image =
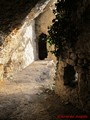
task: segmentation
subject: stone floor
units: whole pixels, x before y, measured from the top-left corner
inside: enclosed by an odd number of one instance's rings
[[[64,115],[64,116],[67,115],[84,115],[86,114],[82,111],[78,109],[70,103],[61,101],[61,98],[56,95],[55,94],[53,88],[54,90],[54,80],[53,80],[55,73],[55,66],[53,62],[54,61],[37,61],[33,63],[25,69],[23,71],[19,72],[8,80],[1,83],[0,84],[0,120],[62,120],[62,118],[57,118],[57,116]]]

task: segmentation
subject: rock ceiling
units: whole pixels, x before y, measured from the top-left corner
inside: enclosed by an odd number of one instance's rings
[[[35,5],[37,2],[46,1],[44,0],[0,0],[0,32],[2,32],[7,33],[12,31],[12,29],[13,29],[17,26],[21,24],[23,20]]]

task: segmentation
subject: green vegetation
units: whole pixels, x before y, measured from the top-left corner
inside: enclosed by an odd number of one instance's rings
[[[62,59],[66,53],[68,50],[68,49],[72,48],[73,49],[78,39],[79,32],[78,29],[77,25],[75,23],[72,18],[73,18],[72,14],[74,10],[75,11],[76,10],[76,6],[75,1],[76,1],[78,0],[72,1],[74,0],[58,0],[56,4],[54,5],[56,6],[55,10],[53,10],[54,15],[55,13],[55,19],[53,19],[52,24],[52,25],[48,27],[48,31],[49,35],[47,38],[47,42],[51,45],[55,45],[55,50],[51,52],[54,53],[57,58],[57,59],[61,56]]]

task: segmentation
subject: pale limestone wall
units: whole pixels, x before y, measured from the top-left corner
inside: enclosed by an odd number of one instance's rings
[[[35,40],[36,40],[35,31],[35,22],[34,20],[32,21],[25,21],[22,27],[18,30],[17,29],[13,30],[11,34],[5,39],[6,43],[6,46],[1,50],[0,55],[1,53],[0,60],[0,65],[1,63],[3,67],[4,65],[4,70],[5,76],[7,76],[8,77],[10,73],[14,72],[13,71],[17,72],[19,70],[23,69],[29,65],[30,64],[37,59],[36,43]],[[1,76],[0,80],[2,78]]]
[[[35,29],[35,21],[34,20],[29,23],[29,21],[26,21],[22,27],[20,31],[21,41],[20,40],[20,45],[19,46],[13,54],[11,58],[11,60],[16,62],[16,65],[18,63],[22,64],[21,67],[22,69],[26,67],[30,64],[37,59],[36,43],[35,40],[36,40]]]
[[[37,42],[37,46],[38,44],[38,38],[41,33],[44,33],[48,35],[48,27],[52,24],[52,20],[56,17],[55,16],[53,13],[53,9],[55,9],[55,4],[57,0],[51,0],[47,6],[45,8],[42,14],[39,15],[36,19],[36,30]],[[56,61],[56,57],[50,52],[48,52],[48,56],[47,57],[48,59],[52,59],[52,60]],[[47,43],[47,47],[48,51],[54,50],[54,46],[49,46]],[[36,47],[38,48],[38,46]]]

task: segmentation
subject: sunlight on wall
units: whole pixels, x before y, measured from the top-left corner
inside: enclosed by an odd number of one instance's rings
[[[24,38],[27,37],[25,38],[30,38],[32,40],[33,33],[32,29],[33,31],[32,24],[29,26],[27,26],[25,36],[24,34]]]
[[[25,64],[24,65],[25,67],[32,63],[34,60],[35,62],[36,50],[36,45],[35,38],[36,40],[35,29],[35,21],[34,20],[30,23],[31,24],[25,27],[26,31],[23,37],[24,37],[24,43],[25,41],[24,45],[26,45],[23,57],[24,57]]]

